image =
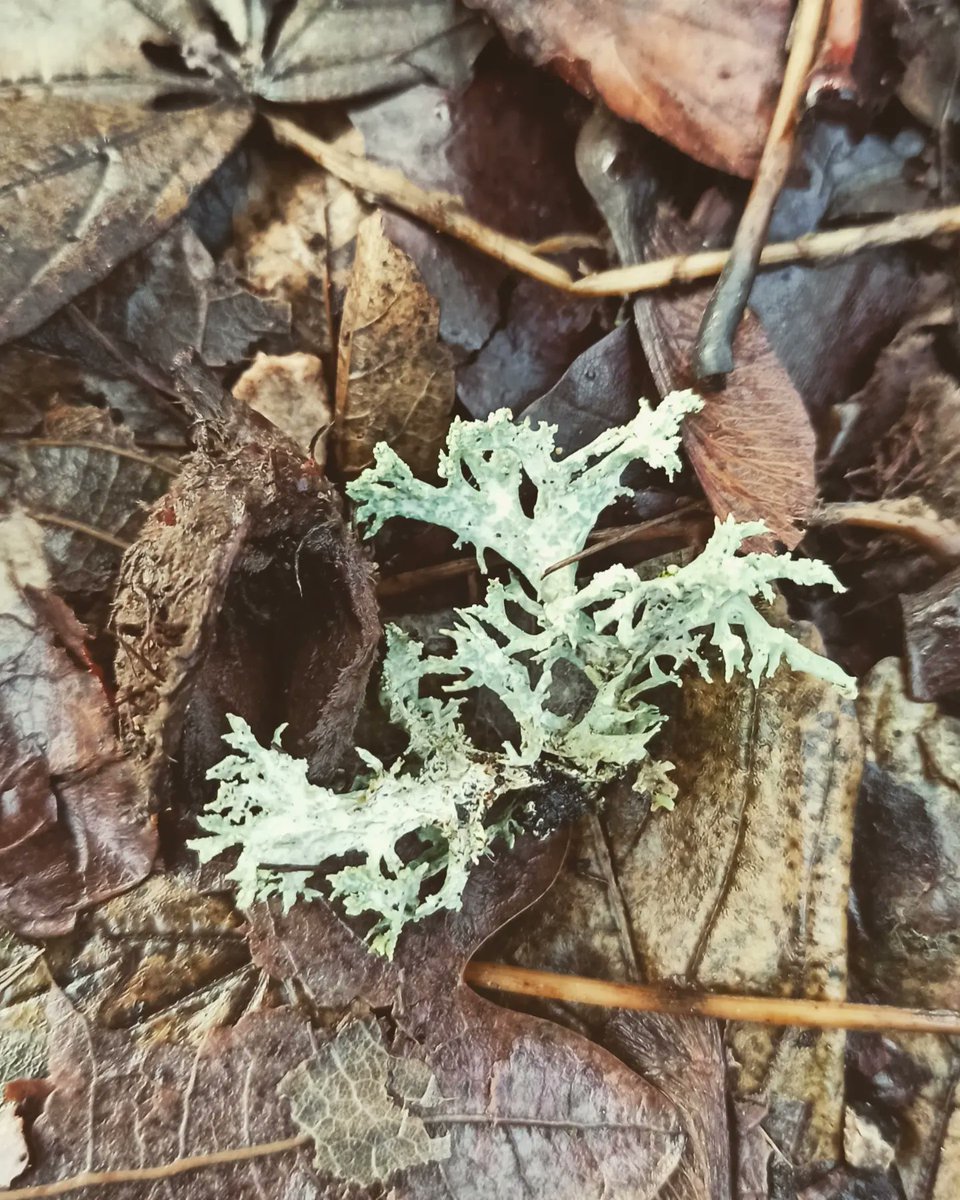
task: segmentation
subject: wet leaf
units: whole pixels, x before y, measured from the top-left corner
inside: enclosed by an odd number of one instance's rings
[[[162,804],[176,792],[180,803],[206,796],[205,771],[222,757],[227,711],[244,716],[265,740],[286,720],[291,751],[309,757],[314,777],[325,777],[352,747],[352,730],[380,634],[370,566],[343,520],[339,500],[313,464],[269,426],[255,440],[210,457],[200,451],[190,458],[168,494],[152,508],[140,538],[123,558],[115,608],[117,700],[122,738],[147,792]]]
[[[245,7],[224,3],[203,7],[176,0],[155,11],[131,0],[100,0],[69,11],[23,0],[1,0],[0,24],[7,32],[0,53],[0,90],[7,118],[0,144],[0,223],[5,229],[0,290],[0,340],[23,335],[162,231],[185,209],[194,191],[227,156],[252,123],[252,100],[315,101],[342,98],[429,77],[460,81],[488,34],[451,0],[426,0],[412,11],[392,0],[308,0],[279,10],[280,25],[274,28],[272,7],[258,0]]]
[[[770,345],[758,320],[747,312],[734,341],[736,366],[718,391],[704,391],[705,407],[684,422],[684,447],[715,513],[722,519],[731,513],[739,520],[763,520],[774,535],[792,549],[803,536],[797,524],[811,513],[816,497],[814,464],[815,436],[802,400]],[[622,261],[635,261],[694,250],[700,245],[698,232],[665,207],[650,210],[653,179],[634,155],[622,125],[602,116],[585,126],[578,149],[578,166],[607,220]],[[634,298],[633,310],[643,348],[661,395],[690,385],[690,355],[712,284],[673,287]]]
[[[50,563],[52,579],[58,589],[91,594],[107,588],[115,576],[124,544],[132,541],[144,518],[142,507],[164,492],[176,467],[168,460],[155,460],[137,448],[130,433],[101,410],[88,406],[72,407],[62,406],[49,410],[34,437],[5,439],[0,433],[0,464],[4,469],[0,484],[5,505],[19,505],[41,519],[44,530],[44,547]]]
[[[639,1187],[647,1197],[671,1194],[685,1139],[675,1107],[666,1097],[595,1044],[553,1024],[488,1003],[462,984],[465,957],[499,922],[535,897],[556,873],[563,845],[530,841],[479,866],[469,879],[462,913],[438,915],[402,935],[393,964],[365,953],[359,938],[324,902],[296,906],[286,917],[258,906],[252,917],[254,958],[318,1002],[341,1004],[360,994],[377,1007],[391,1005],[399,1027],[392,1054],[411,1054],[431,1070],[444,1101],[431,1115],[444,1124],[450,1139],[450,1158],[395,1185],[396,1197],[430,1200],[444,1190],[462,1200],[487,1197],[491,1179],[505,1196],[531,1192],[567,1200],[605,1190],[611,1195],[630,1194]]]
[[[132,886],[150,871],[157,838],[142,794],[116,740],[109,703],[101,682],[82,658],[84,632],[69,609],[48,591],[50,584],[44,561],[42,532],[37,524],[19,514],[7,517],[0,527],[3,561],[0,582],[0,654],[3,663],[0,711],[4,805],[0,820],[0,917],[5,925],[29,936],[48,936],[72,929],[78,911]]]
[[[439,309],[421,280],[411,260],[386,237],[379,213],[366,218],[359,228],[352,275],[348,286],[340,330],[335,421],[332,432],[333,450],[339,471],[351,477],[372,464],[374,447],[381,442],[389,444],[417,475],[432,471],[445,438],[454,401],[454,357],[438,338]]]
[[[747,0],[724,0],[706,9],[695,0],[598,0],[586,8],[572,0],[470,0],[471,5],[488,12],[517,47],[537,64],[548,64],[587,95],[599,94],[613,112],[644,125],[691,156],[721,170],[748,177],[753,174],[763,145],[783,69],[783,53],[792,9],[782,0],[766,0],[758,5]]]

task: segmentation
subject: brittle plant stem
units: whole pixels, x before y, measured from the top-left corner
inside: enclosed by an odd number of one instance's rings
[[[746,307],[775,203],[782,189],[792,159],[798,121],[808,78],[814,62],[827,0],[799,0],[792,26],[792,42],[778,99],[755,177],[735,235],[728,259],[704,312],[693,356],[693,370],[699,379],[725,374],[733,368],[733,339]]]
[[[539,256],[534,245],[507,236],[466,215],[460,198],[449,193],[424,190],[396,171],[328,144],[287,119],[268,118],[278,140],[293,146],[346,183],[390,206],[419,218],[437,231],[458,238],[483,253],[560,290],[589,296],[623,296],[719,275],[730,257],[730,249],[708,250],[610,269],[575,279],[565,269]],[[960,205],[909,213],[886,221],[807,234],[792,240],[764,245],[759,257],[759,267],[841,258],[871,249],[960,232]]]
[[[472,986],[546,999],[647,1012],[698,1016],[781,1026],[862,1030],[898,1031],[960,1034],[960,1013],[838,1001],[708,993],[697,991],[683,991],[667,987],[612,982],[496,963],[474,961],[467,965],[464,978]]]

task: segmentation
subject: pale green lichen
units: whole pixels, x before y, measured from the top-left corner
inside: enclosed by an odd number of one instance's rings
[[[402,928],[441,909],[458,908],[470,869],[500,835],[513,832],[509,818],[490,824],[489,811],[504,795],[536,784],[544,767],[570,775],[590,794],[614,776],[631,769],[658,804],[671,804],[670,765],[651,760],[647,746],[665,718],[649,695],[691,664],[706,677],[718,657],[727,677],[744,670],[755,683],[784,662],[852,691],[852,682],[838,666],[763,619],[753,598],[771,599],[774,580],[840,587],[826,564],[765,553],[737,554],[744,541],[765,531],[760,523],[719,522],[704,551],[691,562],[647,581],[623,566],[611,567],[578,588],[575,565],[547,570],[582,550],[602,510],[630,490],[620,481],[625,467],[637,458],[672,475],[679,467],[679,426],[702,402],[691,391],[669,395],[655,412],[644,403],[635,419],[563,459],[557,457],[554,428],[514,422],[506,410],[482,422],[454,422],[439,466],[440,486],[418,480],[388,447],[378,446],[375,465],[347,488],[370,534],[394,516],[442,524],[475,548],[482,571],[492,550],[512,568],[508,579],[489,582],[484,603],[457,611],[449,656],[433,656],[395,627],[388,628],[382,692],[392,720],[409,737],[406,752],[389,767],[364,754],[367,771],[345,794],[309,784],[305,762],[258,743],[245,723],[234,717],[226,741],[236,752],[209,772],[220,784],[218,796],[200,822],[207,835],[194,843],[205,858],[236,847],[241,853],[231,876],[240,884],[240,905],[277,893],[285,904],[317,895],[307,881],[319,865],[338,858],[350,863],[327,874],[329,889],[351,915],[375,914],[370,946],[391,956]],[[464,693],[489,688],[510,713],[518,733],[496,755],[480,750],[471,740],[461,714]],[[560,664],[579,678],[588,699],[573,713],[557,710],[551,698]],[[433,696],[422,695],[424,679],[431,679]]]

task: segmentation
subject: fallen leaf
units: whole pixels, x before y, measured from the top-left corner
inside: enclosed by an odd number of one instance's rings
[[[609,428],[624,424],[636,415],[639,400],[651,394],[649,374],[642,357],[634,328],[624,323],[579,355],[557,383],[546,393],[517,413],[534,424],[546,422],[558,428],[557,442],[567,453],[582,448]]]
[[[357,933],[324,902],[296,906],[287,916],[258,905],[252,914],[254,959],[320,1004],[342,1004],[359,995],[379,1008],[389,1006],[398,1030],[391,1053],[411,1054],[434,1074],[443,1102],[430,1116],[447,1127],[451,1157],[394,1185],[397,1199],[450,1194],[461,1200],[489,1197],[491,1180],[502,1196],[532,1193],[569,1200],[591,1194],[669,1196],[686,1140],[674,1105],[660,1092],[599,1047],[560,1026],[489,1004],[464,985],[461,971],[470,951],[510,914],[531,901],[554,877],[563,842],[543,843],[528,839],[475,868],[467,885],[462,913],[435,916],[402,934],[394,963],[367,953]]]
[[[2,0],[0,24],[7,32],[0,54],[0,93],[5,99],[7,118],[0,146],[0,223],[5,229],[0,316],[0,341],[22,335],[162,232],[183,211],[197,187],[215,170],[252,124],[254,98],[281,102],[331,100],[429,78],[461,81],[488,34],[451,0],[429,0],[399,15],[391,2],[308,0],[281,9],[278,27],[272,9],[258,0],[245,8],[223,3],[209,9],[176,0],[157,13],[131,0],[102,0],[69,13],[19,0]]]
[[[104,282],[46,324],[34,337],[32,343],[45,350],[74,358],[87,367],[121,373],[134,355],[169,379],[185,352],[195,350],[198,361],[209,367],[231,366],[250,356],[256,343],[266,336],[289,332],[290,310],[286,302],[258,297],[241,285],[228,268],[219,267],[188,224],[182,221],[140,254],[128,260]]]
[[[759,272],[752,286],[749,302],[776,354],[811,413],[823,412],[828,406],[844,400],[859,385],[878,352],[889,341],[915,303],[917,272],[907,248],[891,247],[830,262],[794,265]],[[908,162],[923,146],[914,130],[890,139],[872,133],[858,139],[844,124],[817,122],[799,147],[798,170],[807,178],[783,190],[774,209],[768,237],[770,241],[790,240],[833,224],[888,217],[933,202],[922,189],[907,187]]]
[[[166,488],[175,469],[168,460],[158,461],[137,448],[129,431],[114,422],[109,414],[91,406],[58,406],[48,411],[33,437],[5,438],[0,431],[0,463],[4,468],[0,490],[5,504],[20,506],[41,519],[53,584],[61,591],[92,594],[108,588],[115,576],[124,544],[133,540],[145,517],[141,507],[157,498]]]
[[[572,110],[562,85],[523,71],[515,61],[485,54],[469,87],[454,95],[426,85],[351,110],[351,119],[363,135],[365,152],[373,159],[399,169],[421,186],[449,191],[461,197],[468,212],[506,234],[534,242],[557,235],[596,230],[596,213],[577,175],[573,160],[575,129],[582,117],[579,98]],[[594,299],[572,296],[514,274],[505,267],[396,213],[384,218],[386,236],[412,258],[426,286],[440,306],[440,337],[457,353],[457,399],[473,416],[481,418],[500,406],[519,410],[553,386],[578,354],[586,350],[608,326],[607,305]],[[568,255],[568,266],[576,266],[577,257]]]
[[[847,871],[860,766],[858,732],[853,712],[828,684],[783,670],[756,688],[744,681],[686,679],[657,756],[676,764],[671,775],[680,789],[673,812],[651,812],[649,800],[621,787],[579,829],[558,888],[498,936],[497,951],[514,963],[603,978],[657,982],[704,990],[843,998],[845,993]],[[736,1100],[764,1100],[763,1130],[791,1160],[807,1163],[838,1157],[842,1128],[843,1034],[729,1024],[725,1036]],[[628,1023],[616,1034],[628,1044],[646,1045],[651,1072],[664,1058],[651,1047],[673,1043],[673,1059],[712,1062],[717,1073],[711,1093],[708,1067],[702,1067],[699,1097],[690,1082],[669,1092],[698,1130],[700,1153],[687,1162],[704,1198],[716,1195],[715,1173],[727,1134],[715,1107],[723,1071],[719,1052],[691,1054],[697,1036],[690,1026],[642,1018],[633,1032]]]
[[[189,111],[162,112],[137,104],[78,103],[60,96],[10,96],[21,84],[22,74],[10,75],[11,59],[0,60],[0,91],[5,108],[4,135],[0,140],[0,222],[5,230],[0,291],[0,341],[22,336],[165,229],[186,206],[195,190],[228,154],[250,126],[251,114],[247,107],[225,100]],[[5,0],[0,22],[7,31],[22,26],[31,6]],[[42,45],[70,45],[73,33],[63,29],[38,35],[37,54]],[[123,4],[122,23],[132,19],[135,5]],[[27,74],[32,53],[23,64]]]
[[[266,418],[293,441],[305,454],[309,452],[319,468],[324,467],[326,456],[326,433],[332,422],[332,411],[329,404],[323,362],[314,355],[299,353],[281,356],[267,355],[261,352],[233,386],[232,394]]]
[[[814,465],[815,436],[802,400],[770,345],[758,320],[747,312],[734,341],[735,368],[718,391],[704,391],[704,409],[684,420],[683,445],[717,517],[764,521],[774,536],[792,549],[803,535],[797,524],[811,513],[817,496]],[[652,179],[634,154],[622,124],[600,115],[585,126],[578,149],[578,167],[608,223],[621,259],[626,262],[692,251],[699,247],[698,233],[665,207],[651,213]],[[712,284],[675,287],[635,297],[632,307],[641,342],[660,394],[691,385],[690,355]]]
[[[109,703],[101,682],[77,656],[83,653],[83,632],[69,608],[50,593],[40,526],[19,513],[7,517],[0,527],[3,559],[0,580],[0,657],[3,663],[0,708],[4,804],[0,828],[0,916],[5,924],[26,936],[50,936],[71,930],[79,910],[132,886],[150,872],[157,840],[143,796],[116,740]]]
[[[345,300],[340,330],[332,450],[340,473],[351,477],[372,464],[374,447],[381,441],[391,446],[416,474],[432,471],[445,438],[454,401],[454,366],[452,354],[438,338],[439,309],[424,285],[410,259],[385,236],[381,216],[375,213],[360,223],[353,269]]]
[[[920,701],[936,700],[960,689],[960,567],[944,576],[939,582],[922,592],[901,597],[906,658],[910,679],[910,691],[913,698]]]
[[[863,682],[858,704],[867,752],[862,794],[858,805],[853,880],[859,915],[859,937],[854,946],[853,966],[860,991],[886,1003],[951,1009],[960,1005],[960,980],[953,937],[960,909],[960,853],[953,823],[960,790],[960,719],[939,713],[935,704],[914,702],[907,696],[900,661],[892,658],[880,661]]]
[[[251,965],[241,918],[225,895],[200,893],[186,878],[167,872],[155,874],[137,887],[83,915],[72,934],[45,951],[51,978],[84,1018],[105,1029],[128,1029],[143,1044],[162,1041],[198,1045],[212,1029],[231,1024],[263,1000],[258,971]]]
[[[781,80],[791,8],[784,0],[765,0],[761,5],[744,0],[724,0],[705,9],[697,0],[597,0],[587,8],[572,0],[469,0],[470,5],[489,13],[516,47],[538,65],[549,65],[587,95],[599,94],[613,112],[642,124],[689,155],[713,167],[745,177],[754,175]]]
[[[291,305],[293,348],[314,355],[326,355],[333,349],[327,260],[328,238],[326,209],[329,198],[329,175],[311,164],[293,164],[288,161],[257,158],[248,183],[248,201],[241,215],[234,222],[233,238],[228,253],[243,281],[260,295],[285,301]]]
[[[277,1087],[286,1073],[316,1052],[316,1042],[307,1018],[288,1008],[252,1013],[235,1026],[209,1033],[200,1046],[138,1043],[129,1033],[101,1029],[74,1010],[62,994],[54,990],[47,1007],[51,1027],[50,1094],[28,1132],[33,1164],[22,1185],[51,1184],[87,1170],[105,1171],[158,1166],[185,1157],[287,1138],[297,1133],[286,1104]],[[294,1200],[312,1194],[311,1173],[304,1152],[294,1147],[286,1153],[196,1171],[169,1187],[193,1200],[212,1200],[225,1194],[244,1199],[267,1195],[278,1200]],[[158,1184],[146,1180],[114,1190],[125,1200],[155,1195]]]
[[[115,607],[117,703],[122,739],[146,792],[163,806],[176,794],[180,805],[206,797],[205,771],[222,757],[227,712],[243,715],[263,739],[269,739],[278,725],[289,721],[288,744],[293,752],[309,757],[314,778],[326,777],[353,746],[352,730],[373,661],[380,630],[370,566],[343,519],[339,499],[311,461],[268,425],[252,440],[211,456],[199,451],[189,458],[170,491],[153,506],[139,539],[123,557]]]
[[[46,1076],[48,1033],[45,1011],[45,1002],[50,983],[50,976],[40,950],[35,946],[0,928],[0,1062],[0,1096],[7,1081],[24,1078],[41,1078]]]
[[[398,1172],[429,1163],[440,1163],[450,1156],[450,1135],[431,1136],[416,1108],[433,1112],[431,1123],[438,1121],[435,1111],[442,1101],[434,1077],[424,1063],[415,1058],[395,1058],[386,1051],[375,1022],[354,1021],[347,1024],[318,1054],[297,1066],[281,1080],[277,1091],[289,1101],[295,1123],[312,1137],[315,1151],[313,1164],[322,1174],[361,1185],[387,1180]]]

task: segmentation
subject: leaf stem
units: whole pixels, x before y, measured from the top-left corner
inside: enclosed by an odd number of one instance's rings
[[[503,964],[473,961],[466,967],[464,979],[473,986],[540,998],[614,1008],[679,1015],[690,1015],[781,1026],[862,1030],[925,1032],[960,1035],[960,1013],[946,1010],[927,1010],[841,1001],[708,993],[697,991],[683,991],[660,985],[618,983]]]

